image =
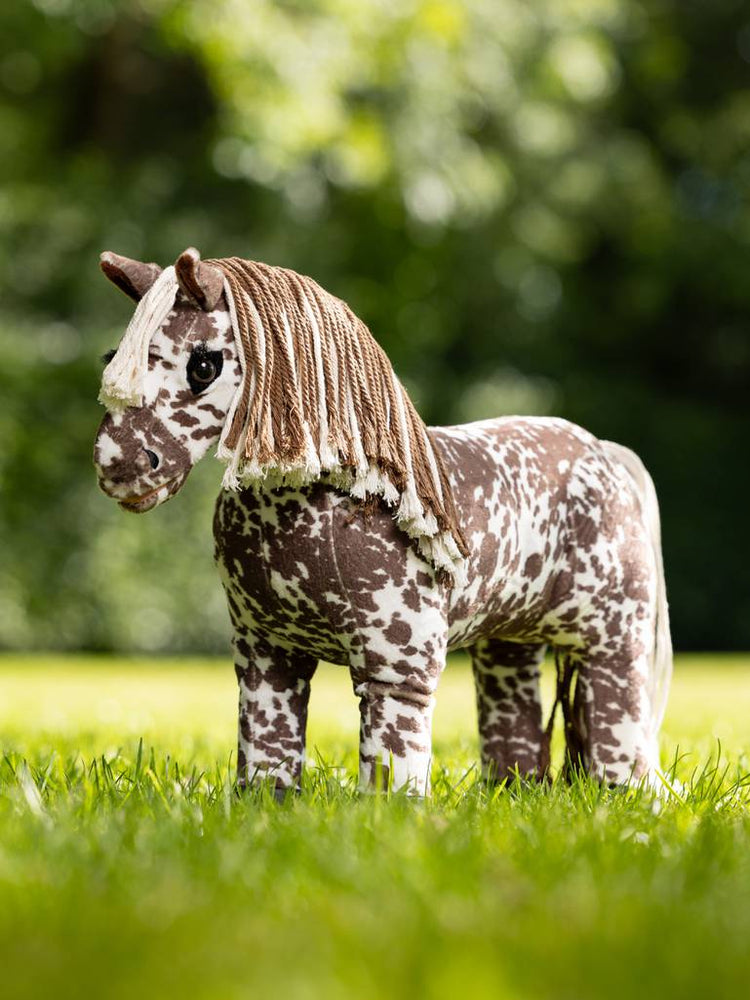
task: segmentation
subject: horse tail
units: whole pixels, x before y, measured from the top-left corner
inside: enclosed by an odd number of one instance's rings
[[[659,731],[664,717],[672,673],[673,656],[662,552],[659,507],[653,480],[640,459],[632,450],[613,442],[603,441],[605,450],[611,458],[625,467],[634,483],[640,499],[644,523],[649,537],[656,570],[656,595],[654,644],[649,681],[649,691],[652,713],[652,736],[656,763],[658,761],[657,743]]]

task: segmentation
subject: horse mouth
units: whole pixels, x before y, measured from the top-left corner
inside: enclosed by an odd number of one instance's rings
[[[175,494],[186,478],[186,474],[180,474],[141,495],[118,499],[118,505],[123,509],[131,512],[140,513],[147,511]]]

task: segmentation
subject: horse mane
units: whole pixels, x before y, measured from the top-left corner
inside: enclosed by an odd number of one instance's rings
[[[461,579],[467,550],[441,455],[383,351],[366,326],[344,302],[324,290],[314,280],[287,269],[235,258],[205,261],[221,269],[243,376],[229,411],[216,455],[227,464],[223,485],[230,490],[256,485],[301,485],[323,477],[359,500],[380,496],[394,509],[395,522],[412,538],[438,571]]]

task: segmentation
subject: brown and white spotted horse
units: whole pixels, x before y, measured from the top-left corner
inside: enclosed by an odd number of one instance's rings
[[[541,776],[547,767],[539,674],[546,647],[551,644],[577,676],[576,693],[567,713],[581,762],[591,774],[613,783],[652,778],[658,765],[658,735],[672,663],[655,494],[650,478],[635,454],[561,419],[511,417],[420,431],[417,417],[400,443],[413,465],[417,448],[458,528],[451,539],[447,514],[437,521],[402,508],[411,472],[388,474],[388,457],[369,451],[360,472],[380,470],[381,482],[362,487],[342,449],[320,460],[334,436],[334,403],[306,410],[304,377],[327,390],[349,372],[346,354],[360,348],[338,335],[324,310],[347,308],[308,280],[281,269],[230,259],[206,262],[190,249],[169,270],[104,253],[101,264],[106,275],[141,305],[111,365],[120,370],[105,376],[101,398],[109,408],[96,437],[95,460],[100,487],[124,509],[143,513],[176,494],[193,466],[216,442],[231,468],[217,502],[214,521],[215,551],[234,631],[235,668],[239,683],[239,781],[272,778],[278,791],[298,786],[303,765],[309,687],[319,659],[348,666],[360,705],[360,784],[367,787],[384,772],[392,787],[423,795],[429,791],[432,704],[448,651],[463,648],[470,652],[476,686],[483,771],[489,776]],[[403,431],[403,391],[394,375],[381,396],[358,396],[348,410],[349,430],[364,427],[368,407],[377,410],[386,430]],[[246,416],[243,475],[241,434],[228,441],[226,428],[244,399],[246,414],[254,405],[278,454],[258,459]],[[320,437],[311,459],[309,442],[295,446],[296,463],[279,455],[296,406],[308,437]],[[308,325],[309,340],[291,340],[291,318]],[[288,398],[277,399],[282,360]],[[287,302],[273,321],[274,295]],[[437,538],[450,542],[438,552]]]

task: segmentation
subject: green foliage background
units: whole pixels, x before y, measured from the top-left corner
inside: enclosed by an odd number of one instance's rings
[[[89,452],[100,412],[96,402],[100,352],[115,344],[129,317],[128,303],[97,274],[97,254],[104,248],[165,264],[191,243],[206,256],[242,255],[297,268],[349,301],[383,343],[427,420],[444,423],[504,413],[556,413],[637,449],[652,470],[662,501],[665,550],[676,644],[684,648],[747,648],[750,644],[747,544],[750,257],[750,17],[738,0],[558,0],[553,5],[536,0],[140,0],[16,0],[0,10],[0,263],[2,286],[0,397],[0,646],[209,651],[225,648],[229,629],[211,562],[210,513],[220,469],[208,459],[176,500],[143,519],[128,518],[96,492]]]

